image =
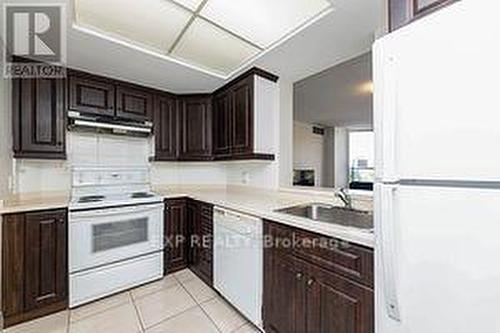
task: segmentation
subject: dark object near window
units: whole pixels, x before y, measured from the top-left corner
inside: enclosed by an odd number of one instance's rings
[[[324,131],[325,133],[324,129],[316,126],[313,126],[313,133],[316,134],[320,135],[324,135]]]
[[[302,186],[315,186],[315,183],[314,170],[294,170],[294,176],[293,185]]]
[[[349,184],[349,188],[351,189],[362,190],[366,190],[373,191],[373,183],[369,182],[352,182]]]

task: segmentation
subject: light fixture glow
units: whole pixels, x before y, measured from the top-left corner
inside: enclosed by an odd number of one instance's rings
[[[359,92],[363,94],[373,94],[374,88],[373,82],[372,81],[368,81],[359,85],[357,89],[358,91]]]

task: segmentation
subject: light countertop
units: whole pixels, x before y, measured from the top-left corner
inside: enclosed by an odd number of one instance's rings
[[[374,237],[373,233],[354,228],[316,221],[275,212],[274,210],[300,204],[317,202],[342,205],[331,193],[325,194],[284,189],[279,191],[235,186],[214,186],[205,185],[201,186],[163,186],[155,187],[154,191],[165,199],[181,197],[187,197],[243,213],[311,231],[370,247],[374,247]],[[10,196],[0,201],[0,214],[8,214],[12,213],[54,209],[67,207],[70,199],[69,193],[61,192],[44,192]],[[372,203],[370,198],[355,198],[354,203],[355,208],[371,210]]]

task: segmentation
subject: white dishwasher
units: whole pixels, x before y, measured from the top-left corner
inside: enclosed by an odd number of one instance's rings
[[[219,207],[214,207],[214,236],[215,240],[214,253],[214,286],[226,299],[255,325],[262,328],[263,261],[263,224],[261,219],[239,213]]]

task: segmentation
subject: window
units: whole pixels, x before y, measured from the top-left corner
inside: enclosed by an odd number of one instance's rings
[[[375,176],[374,169],[374,135],[373,131],[351,131],[349,134],[349,187],[353,189],[357,189],[372,190]]]

